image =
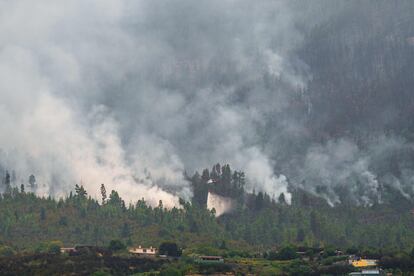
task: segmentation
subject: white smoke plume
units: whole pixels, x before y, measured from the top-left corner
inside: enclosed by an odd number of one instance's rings
[[[0,2],[0,113],[2,120],[0,127],[1,164],[6,169],[16,170],[19,182],[26,183],[29,175],[35,174],[40,185],[39,194],[64,195],[80,180],[91,195],[96,196],[102,182],[110,189],[115,189],[130,202],[144,197],[155,205],[160,198],[169,206],[176,204],[178,195],[188,199],[191,195],[190,187],[183,179],[183,169],[198,169],[220,160],[247,171],[252,186],[260,187],[270,194],[287,193],[287,182],[273,173],[273,162],[265,152],[256,132],[269,113],[282,109],[286,97],[282,88],[269,87],[263,79],[266,75],[269,83],[276,79],[287,88],[305,86],[305,80],[288,59],[293,44],[299,43],[302,37],[295,29],[291,13],[285,2],[265,1],[253,4],[249,1],[160,1],[96,0],[86,1],[19,0]]]
[[[215,210],[215,216],[218,217],[224,214],[228,213],[232,211],[234,207],[234,203],[232,199],[228,197],[225,197],[209,192],[207,198],[207,208],[210,210]]]
[[[302,163],[297,164],[298,171],[294,172],[296,182],[301,184],[301,187],[325,198],[329,204],[333,205],[346,201],[365,206],[375,203],[381,203],[384,186],[388,186],[397,191],[406,198],[410,198],[413,193],[414,182],[411,157],[414,150],[413,145],[398,137],[380,135],[375,138],[367,139],[367,145],[362,148],[350,140],[345,138],[329,141],[325,144],[320,144],[310,147]]]
[[[341,201],[339,190],[346,187],[359,205],[381,200],[377,192],[385,185],[392,186],[408,197],[413,192],[412,161],[399,162],[398,172],[392,173],[386,160],[402,150],[412,149],[409,142],[395,136],[383,136],[383,141],[359,143],[348,137],[326,139],[321,143],[308,124],[312,119],[315,126],[324,125],[330,115],[313,107],[325,98],[309,93],[306,86],[312,78],[311,69],[298,56],[297,51],[305,41],[304,30],[351,7],[359,7],[358,0],[353,4],[330,1],[247,1],[219,0],[205,1],[184,0],[170,1],[118,0],[59,1],[53,0],[15,0],[0,2],[0,164],[3,169],[15,170],[19,181],[26,184],[29,174],[35,174],[40,185],[39,193],[60,196],[70,191],[76,183],[82,183],[90,194],[98,197],[100,183],[104,183],[108,190],[115,189],[130,203],[144,197],[154,206],[161,198],[166,206],[177,205],[178,197],[191,198],[191,188],[182,175],[186,171],[199,170],[217,162],[228,163],[237,170],[244,170],[248,179],[247,189],[266,192],[276,198],[282,191],[290,201],[288,185],[301,186],[325,197],[333,204]],[[335,102],[332,108],[335,112],[340,103]]]

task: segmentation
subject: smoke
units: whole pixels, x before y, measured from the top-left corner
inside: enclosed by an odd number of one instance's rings
[[[304,158],[299,160],[295,160],[295,168],[290,172],[293,176],[291,180],[301,188],[323,197],[331,205],[342,203],[348,203],[367,206],[376,203],[382,203],[384,192],[390,188],[408,199],[413,195],[414,174],[412,169],[413,145],[401,137],[378,135],[377,137],[364,140],[365,145],[358,145],[349,138],[342,138],[335,140],[329,140],[323,144],[317,144],[310,146]]]
[[[219,160],[245,170],[250,176],[251,187],[259,185],[269,193],[286,192],[287,181],[273,174],[273,164],[256,133],[257,128],[268,114],[284,104],[285,96],[283,90],[268,86],[263,80],[264,76],[287,87],[304,86],[304,80],[287,58],[294,42],[298,43],[302,37],[294,29],[294,22],[285,2],[266,1],[254,5],[248,1],[178,1],[174,2],[148,1],[78,1],[64,2],[47,0],[37,1],[2,1],[0,9],[0,36],[3,42],[0,51],[1,131],[2,167],[16,170],[20,182],[27,183],[28,174],[35,174],[40,185],[38,193],[61,195],[72,189],[74,183],[82,183],[91,195],[96,196],[100,184],[104,183],[108,189],[115,189],[130,202],[144,197],[154,204],[161,198],[168,205],[175,205],[178,195],[187,199],[192,195],[189,186],[183,179],[183,171],[198,169]]]
[[[261,190],[276,198],[282,191],[289,201],[288,185],[301,186],[324,196],[333,204],[341,200],[336,190],[350,181],[351,193],[361,192],[360,202],[372,201],[380,187],[379,175],[382,151],[372,146],[359,147],[352,139],[344,138],[317,144],[307,125],[310,116],[316,112],[306,85],[312,78],[311,69],[298,56],[297,51],[305,43],[303,20],[310,25],[322,22],[321,17],[315,18],[315,14],[327,16],[339,13],[331,4],[329,11],[319,10],[325,1],[318,2],[305,14],[300,8],[301,1],[205,1],[181,0],[173,1],[93,0],[87,1],[18,0],[0,2],[0,116],[3,120],[0,126],[1,167],[17,170],[18,180],[25,184],[29,175],[35,174],[40,185],[38,193],[62,196],[81,181],[91,195],[96,197],[102,182],[110,189],[115,189],[128,201],[133,202],[143,197],[155,205],[161,198],[166,206],[177,205],[178,197],[191,198],[191,190],[182,173],[201,169],[219,161],[246,172],[249,190]],[[401,175],[380,176],[405,193],[406,186],[413,181],[407,165]],[[391,148],[388,153],[403,146],[405,142]]]
[[[209,192],[207,198],[207,208],[210,210],[215,210],[215,216],[218,217],[226,213],[228,213],[232,211],[234,207],[234,203],[232,199],[227,197],[223,197],[216,194],[212,193]]]

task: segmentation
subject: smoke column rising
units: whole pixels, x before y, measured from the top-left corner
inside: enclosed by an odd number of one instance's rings
[[[121,196],[131,202],[144,197],[153,205],[161,198],[166,206],[177,205],[178,197],[191,198],[191,190],[182,172],[198,170],[217,162],[228,163],[234,168],[244,170],[248,178],[247,190],[265,191],[274,198],[283,192],[289,201],[288,183],[322,195],[333,204],[340,201],[337,189],[351,182],[351,192],[359,195],[358,203],[371,202],[380,188],[378,172],[385,157],[398,149],[412,149],[410,145],[398,137],[383,137],[382,143],[389,147],[375,147],[375,141],[361,148],[347,137],[316,143],[306,125],[308,119],[318,113],[313,107],[312,97],[306,88],[312,77],[310,69],[295,53],[304,43],[303,29],[297,27],[306,20],[310,25],[321,22],[321,12],[327,17],[334,11],[321,9],[328,2],[321,1],[309,6],[306,15],[301,11],[302,1],[198,1],[188,0],[166,1],[100,0],[81,1],[16,0],[0,2],[0,116],[2,120],[0,127],[0,163],[2,167],[16,170],[20,182],[27,183],[28,174],[35,174],[40,184],[39,193],[61,196],[71,190],[74,184],[82,181],[90,195],[97,195],[101,183],[120,192]],[[406,167],[404,177],[396,180],[391,174],[382,178],[402,191],[412,179],[410,169]],[[291,109],[297,98],[306,104]],[[317,191],[320,185],[328,187],[325,191]]]
[[[304,84],[303,79],[298,77],[285,57],[289,54],[289,43],[300,40],[285,4],[281,2],[264,2],[253,6],[248,0],[237,4],[233,1],[177,1],[173,2],[155,1],[30,1],[3,1],[0,5],[0,35],[2,42],[0,53],[1,133],[0,142],[2,150],[1,160],[4,167],[15,169],[24,184],[26,176],[33,173],[38,177],[41,193],[61,195],[81,181],[93,196],[101,183],[118,190],[128,201],[144,197],[155,203],[161,198],[172,206],[176,203],[176,195],[189,199],[191,192],[182,175],[185,168],[194,169],[206,166],[218,160],[246,170],[251,179],[251,185],[263,185],[263,189],[272,194],[286,191],[286,183],[284,179],[273,174],[272,162],[264,152],[256,136],[256,127],[267,113],[283,104],[283,93],[266,87],[261,80],[264,74],[282,80],[286,86]]]

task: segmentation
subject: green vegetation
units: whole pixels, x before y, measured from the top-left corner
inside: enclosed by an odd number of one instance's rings
[[[162,202],[156,207],[148,206],[143,198],[127,206],[116,191],[111,191],[109,198],[105,196],[106,192],[103,184],[101,188],[103,195],[101,203],[89,197],[83,187],[76,185],[74,193],[63,199],[43,198],[16,188],[14,188],[0,196],[0,244],[11,247],[15,250],[35,250],[41,242],[60,241],[66,246],[72,246],[77,244],[108,245],[111,240],[122,244],[112,244],[121,248],[132,245],[158,246],[164,241],[174,241],[184,249],[196,253],[201,253],[200,248],[211,254],[234,251],[243,251],[252,256],[258,251],[271,250],[286,245],[300,245],[312,247],[319,247],[329,245],[350,250],[376,248],[387,250],[409,251],[414,243],[414,218],[411,211],[413,204],[409,201],[398,198],[398,205],[393,203],[369,206],[360,206],[338,205],[331,207],[324,200],[299,190],[292,191],[292,201],[290,205],[283,202],[278,202],[265,193],[246,193],[244,189],[244,174],[240,172],[232,172],[228,165],[221,167],[217,164],[211,172],[205,169],[200,177],[197,172],[190,180],[195,192],[192,202],[180,200],[181,206],[170,209],[164,208]],[[205,187],[218,194],[232,197],[236,203],[233,211],[218,218],[214,217],[214,212],[206,209],[207,191]],[[213,184],[206,183],[211,179],[215,180]]]
[[[90,197],[82,186],[76,185],[75,192],[63,199],[43,198],[13,186],[0,197],[0,256],[19,265],[30,260],[31,264],[41,263],[43,258],[51,258],[63,267],[74,262],[90,262],[95,265],[84,265],[96,269],[88,271],[97,275],[110,271],[113,258],[125,264],[120,269],[126,269],[130,273],[145,273],[153,269],[161,275],[182,275],[190,272],[239,271],[264,275],[273,275],[282,271],[289,274],[302,275],[324,272],[329,274],[338,271],[347,272],[351,270],[344,256],[336,256],[336,248],[344,252],[379,259],[383,268],[408,270],[412,268],[414,234],[411,230],[414,225],[414,219],[411,212],[412,202],[399,199],[399,205],[385,204],[365,207],[344,205],[330,206],[323,200],[299,190],[292,191],[292,203],[287,205],[283,195],[277,201],[264,193],[247,193],[244,189],[244,173],[232,171],[228,165],[215,165],[212,171],[204,170],[201,176],[197,173],[188,179],[194,188],[195,193],[191,203],[180,199],[180,207],[165,209],[161,200],[157,207],[148,206],[143,198],[127,206],[117,192],[112,190],[107,199],[105,186],[101,185],[102,198],[100,202]],[[154,246],[160,249],[159,254],[182,258],[171,263],[169,259],[159,260],[150,264],[148,270],[128,269],[135,261],[125,249],[131,245]],[[114,256],[105,255],[104,266],[98,259],[83,259],[60,255],[60,248],[73,246],[83,244],[109,248]],[[233,211],[216,219],[214,211],[206,210],[207,190],[232,198],[236,202]],[[195,264],[194,260],[197,255],[221,255],[227,261],[221,265]],[[93,254],[93,250],[85,250],[87,254]]]
[[[40,243],[38,247],[34,250],[38,253],[47,253],[56,254],[60,254],[60,250],[63,246],[63,243],[60,241],[51,241],[49,242],[44,242]]]
[[[108,248],[113,251],[117,251],[122,250],[126,248],[125,244],[122,241],[118,240],[111,240],[109,244],[109,247]]]
[[[181,251],[178,247],[176,243],[172,242],[163,242],[159,247],[159,254],[161,255],[165,255],[174,257],[178,257],[181,256],[182,252]]]

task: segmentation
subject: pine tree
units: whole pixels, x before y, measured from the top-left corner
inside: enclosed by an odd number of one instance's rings
[[[244,194],[245,178],[245,174],[242,172],[234,171],[232,178],[232,187],[234,194],[234,196],[238,196],[239,197],[243,195]]]
[[[5,186],[5,193],[7,194],[11,194],[12,191],[11,186],[11,179],[10,175],[8,171],[6,171],[6,174],[4,182]]]
[[[87,194],[86,190],[84,189],[83,185],[79,186],[80,185],[76,184],[75,187],[76,196],[79,198],[86,198]]]
[[[220,179],[221,173],[221,167],[219,163],[215,164],[217,165],[214,165],[210,174],[211,179],[215,180],[216,181]]]
[[[278,200],[279,203],[285,205],[286,203],[286,201],[284,193],[282,192],[279,197]]]
[[[33,174],[29,176],[29,181],[30,187],[32,190],[33,192],[36,187],[36,179],[34,175]]]
[[[210,174],[208,169],[204,169],[202,173],[201,179],[205,182],[208,182],[206,181],[210,180]]]
[[[101,189],[100,187],[102,199],[102,205],[105,204],[107,197],[106,193],[106,189],[104,185],[105,184],[101,184]]]
[[[231,182],[232,178],[230,166],[227,164],[228,165],[224,165],[221,170],[221,188],[224,196],[232,196],[232,191]]]
[[[117,191],[113,190],[112,190],[107,203],[111,205],[117,206],[123,209],[125,208],[125,204],[121,197],[119,195]]]
[[[10,175],[8,171],[6,171],[5,181],[5,185],[10,185],[11,181],[11,179]]]
[[[260,191],[256,197],[255,200],[255,210],[261,210],[264,206],[264,196],[263,192]]]

